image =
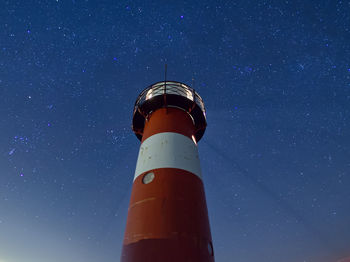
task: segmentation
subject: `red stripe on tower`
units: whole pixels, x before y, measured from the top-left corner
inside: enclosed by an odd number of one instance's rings
[[[191,88],[179,82],[159,82],[149,87],[142,92],[135,103],[133,122],[133,130],[142,143],[139,152],[130,201],[121,260],[123,262],[165,262],[179,261],[206,262],[214,262],[214,256],[207,209],[198,155],[197,144],[204,132],[206,125],[205,109],[201,97]]]

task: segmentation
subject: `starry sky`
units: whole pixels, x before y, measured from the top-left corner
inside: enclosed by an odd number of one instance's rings
[[[194,87],[202,97],[206,105],[208,126],[199,147],[216,261],[221,262],[317,262],[335,261],[350,254],[350,2],[333,0],[239,1],[219,1],[209,0],[193,1],[29,0],[0,0],[0,262],[70,262],[119,261],[131,188],[140,143],[131,130],[133,104],[141,91],[155,82],[164,80],[164,64],[168,67],[168,79],[184,82]]]

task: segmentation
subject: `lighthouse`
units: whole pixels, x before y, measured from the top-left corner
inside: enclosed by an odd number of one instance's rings
[[[214,262],[214,255],[201,169],[198,154],[197,144],[203,136],[207,124],[204,103],[198,93],[186,84],[173,81],[162,81],[154,84],[142,91],[135,103],[133,114],[132,128],[137,137],[141,142],[134,177],[122,250],[121,261],[126,262]]]

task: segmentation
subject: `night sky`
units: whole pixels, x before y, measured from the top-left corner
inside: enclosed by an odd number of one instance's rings
[[[208,127],[199,146],[216,262],[333,262],[350,254],[350,1],[320,1],[168,1],[46,0],[0,0],[0,262],[72,262],[119,261],[132,183],[140,143],[131,130],[132,111],[135,100],[142,90],[155,82],[164,80],[164,65],[168,67],[168,79],[183,82],[195,88],[206,104]]]

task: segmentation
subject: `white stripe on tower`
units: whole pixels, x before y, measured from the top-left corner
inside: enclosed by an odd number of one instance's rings
[[[134,178],[134,182],[137,177],[145,172],[155,169],[162,168],[173,168],[182,169],[196,175],[202,179],[197,146],[193,140],[184,135],[172,132],[163,132],[151,136],[144,141],[143,142],[140,148]]]

